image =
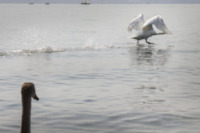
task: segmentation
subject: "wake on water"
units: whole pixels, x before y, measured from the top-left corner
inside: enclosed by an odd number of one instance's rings
[[[86,51],[88,50],[93,51],[97,50],[114,49],[127,48],[133,46],[128,43],[119,43],[115,44],[101,45],[89,43],[88,43],[84,45],[79,47],[73,47],[61,48],[48,46],[39,48],[31,49],[22,49],[6,50],[0,50],[0,56],[11,56],[15,55],[22,56],[28,56],[33,54],[37,54],[52,53],[67,52]]]

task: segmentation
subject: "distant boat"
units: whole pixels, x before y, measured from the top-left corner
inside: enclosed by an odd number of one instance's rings
[[[82,0],[82,3],[81,4],[85,5],[89,5],[90,4],[90,0]]]

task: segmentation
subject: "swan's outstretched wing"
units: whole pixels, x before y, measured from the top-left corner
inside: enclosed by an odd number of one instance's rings
[[[165,24],[162,18],[160,17],[162,16],[155,16],[147,20],[144,24],[142,29],[146,32],[147,31],[153,30],[152,25],[155,25],[156,27],[157,28],[161,31],[165,33],[166,34],[171,34],[171,33]]]
[[[133,28],[134,29],[137,30],[141,30],[144,23],[144,21],[143,14],[139,14],[135,19],[134,17],[128,26],[128,31],[131,32]]]

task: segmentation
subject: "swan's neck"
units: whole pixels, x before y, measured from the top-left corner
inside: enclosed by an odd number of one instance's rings
[[[23,107],[22,112],[22,116],[21,129],[21,133],[31,133],[30,130],[30,123],[31,109],[31,97],[28,97],[22,96],[22,109]]]

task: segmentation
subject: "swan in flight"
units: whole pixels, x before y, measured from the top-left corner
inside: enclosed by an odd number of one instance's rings
[[[150,42],[148,42],[148,38],[154,35],[171,34],[172,34],[167,27],[164,22],[161,16],[158,15],[153,17],[149,19],[145,22],[143,16],[143,14],[139,14],[137,17],[133,18],[129,25],[128,26],[128,31],[130,32],[134,29],[139,32],[138,33],[136,36],[134,36],[130,38],[135,39],[137,40],[137,44],[138,44],[140,40],[145,39],[146,43],[150,44],[154,44]],[[158,33],[154,31],[153,26],[154,26],[159,30],[163,32],[159,33]]]

